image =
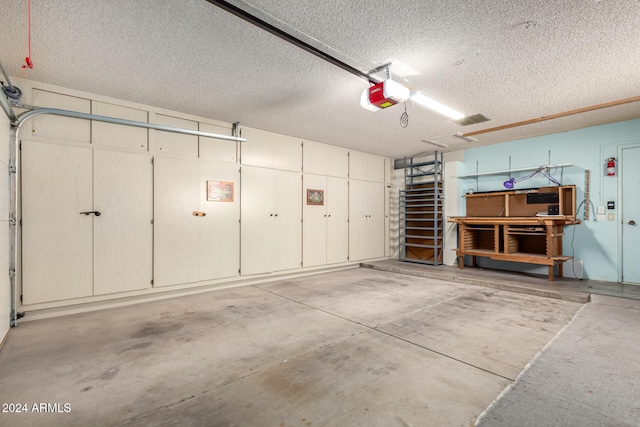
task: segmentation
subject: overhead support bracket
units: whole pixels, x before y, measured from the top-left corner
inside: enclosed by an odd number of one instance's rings
[[[383,70],[386,70],[386,78],[389,79],[391,78],[390,73],[390,66],[392,65],[391,61],[381,65],[371,70],[366,74],[370,76],[377,73]]]
[[[282,39],[344,70],[360,78],[364,79],[373,84],[378,84],[380,80],[373,78],[368,74],[357,69],[305,42],[242,9],[223,0],[206,0],[210,3]]]

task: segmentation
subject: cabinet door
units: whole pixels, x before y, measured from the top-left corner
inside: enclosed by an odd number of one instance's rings
[[[328,236],[327,232],[328,222],[327,214],[328,208],[328,198],[334,195],[327,190],[327,180],[326,176],[305,174],[303,181],[303,190],[302,194],[303,200],[303,267],[322,265],[327,264],[327,252]],[[308,189],[325,190],[325,205],[309,205],[306,201],[307,193]]]
[[[199,136],[199,157],[202,159],[214,160],[228,162],[236,162],[237,158],[237,145],[236,141],[226,140]],[[221,126],[204,123],[199,123],[199,131],[229,136],[232,134],[231,129]]]
[[[385,210],[384,205],[385,197],[384,193],[385,187],[384,183],[370,182],[367,185],[367,203],[369,215],[367,227],[368,241],[369,242],[367,256],[369,258],[378,258],[383,257],[385,253],[384,249],[385,239]]]
[[[306,173],[342,177],[347,178],[349,171],[349,152],[345,149],[311,141],[304,141],[303,150],[303,171]]]
[[[367,204],[367,192],[368,190],[366,181],[350,180],[349,183],[349,260],[354,261],[366,259],[368,251],[368,218],[369,212]]]
[[[198,223],[205,218],[192,215],[194,211],[199,211],[200,207],[199,194],[200,169],[197,161],[186,159],[177,159],[156,157],[154,161],[154,285],[159,286],[165,286],[199,281]]]
[[[302,177],[301,173],[274,170],[274,191],[275,231],[273,236],[274,248],[274,255],[272,259],[272,271],[295,269],[300,268],[302,264],[302,205],[301,201],[302,183]]]
[[[273,168],[273,146],[276,134],[246,127],[242,127],[241,132],[241,136],[247,140],[240,144],[241,156],[241,164],[246,165],[269,168]]]
[[[391,186],[385,183],[384,187],[384,256],[387,257],[390,255],[390,208],[391,190]]]
[[[239,166],[234,164],[226,164],[215,162],[202,162],[199,182],[197,186],[200,196],[202,210],[207,216],[199,218],[198,225],[200,272],[200,280],[207,280],[234,277],[239,275],[240,247],[240,206]],[[234,193],[232,201],[220,201],[210,200],[207,196],[207,182],[216,183],[222,182],[233,184]]]
[[[327,219],[326,234],[326,263],[330,264],[344,262],[348,262],[349,242],[349,211],[348,180],[340,178],[327,177],[327,190],[325,194],[325,199]]]
[[[238,187],[238,167],[233,165],[186,159],[156,158],[154,170],[155,237],[154,242],[154,283],[158,286],[165,286],[204,281],[235,276],[238,274],[239,252],[239,208],[236,198],[233,202],[207,201],[207,181],[231,182],[236,192]],[[203,214],[194,216],[194,212]]]
[[[241,144],[241,163],[245,165],[294,171],[301,171],[302,167],[302,143],[300,139],[255,129],[242,127],[241,132],[241,136],[248,139]]]
[[[94,150],[94,210],[102,212],[100,216],[94,218],[94,295],[99,295],[150,288],[152,276],[152,166],[150,156],[138,154],[98,150]]]
[[[261,168],[242,166],[241,173],[242,190],[241,195],[241,274],[246,275],[270,272],[272,267],[272,257],[280,254],[274,254],[274,217],[275,213],[274,206],[274,170]]]
[[[384,257],[384,184],[375,182],[351,180],[349,186],[349,260],[353,261],[380,257]]]
[[[349,154],[349,177],[352,179],[372,181],[380,182],[384,182],[385,178],[385,159],[382,157],[360,152],[352,151]]]
[[[93,279],[92,259],[93,253],[92,230],[93,215],[83,215],[79,212],[92,211],[92,149],[24,141],[22,147],[22,288],[24,305],[78,298],[92,295]]]
[[[90,143],[91,134],[91,122],[88,120],[47,114],[43,114],[33,118],[30,122],[33,137],[43,138],[54,140],[82,142]],[[32,94],[32,103],[36,106],[62,109],[86,113],[91,113],[91,105],[90,100],[56,93],[38,89],[33,89]]]
[[[160,154],[166,155],[195,158],[198,158],[198,136],[165,131],[154,131],[156,152]],[[160,114],[155,114],[155,122],[162,125],[193,130],[198,130],[198,122]]]
[[[132,126],[102,122],[100,121],[91,121],[92,144],[105,145],[141,151],[148,151],[148,129]],[[110,104],[97,101],[92,101],[93,114],[94,114],[142,122],[148,122],[148,113],[147,111]]]

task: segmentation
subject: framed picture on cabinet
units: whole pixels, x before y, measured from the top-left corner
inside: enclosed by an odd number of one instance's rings
[[[207,201],[224,202],[234,202],[234,183],[232,182],[211,181],[207,181]]]
[[[324,205],[324,190],[311,189],[307,189],[307,205]]]

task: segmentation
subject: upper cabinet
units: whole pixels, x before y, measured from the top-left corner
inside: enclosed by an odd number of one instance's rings
[[[92,138],[92,142],[96,144],[120,148],[144,151],[148,151],[148,129],[132,126],[102,122],[100,121],[92,121],[91,130]],[[148,112],[144,110],[132,108],[96,101],[92,101],[92,109],[94,114],[128,120],[148,123]]]
[[[199,136],[199,157],[203,159],[227,162],[237,162],[237,142],[235,141]],[[199,131],[220,135],[232,136],[232,128],[223,126],[199,122]]]
[[[354,179],[379,182],[385,182],[385,175],[386,165],[385,158],[378,156],[355,151],[349,151],[349,178]]]
[[[198,158],[198,136],[165,131],[155,131],[155,145],[157,154],[194,158]],[[199,130],[199,125],[197,121],[188,120],[176,117],[169,116],[161,114],[155,114],[155,118],[154,122],[158,124],[197,131]]]
[[[349,173],[349,152],[345,149],[311,141],[304,141],[303,146],[303,172],[309,173],[347,178]]]
[[[37,138],[45,138],[51,140],[61,140],[75,142],[84,142],[89,143],[91,136],[91,125],[89,120],[46,114],[31,118],[32,137]],[[52,108],[75,111],[83,113],[91,113],[91,101],[83,98],[56,93],[38,89],[33,89],[32,94],[32,104],[41,107]],[[26,135],[22,135],[23,138],[29,138]]]
[[[300,139],[246,127],[242,127],[240,136],[247,139],[241,145],[241,164],[246,165],[285,170],[300,172],[302,169],[302,142]]]

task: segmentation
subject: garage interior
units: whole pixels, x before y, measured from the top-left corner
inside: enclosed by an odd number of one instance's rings
[[[1,232],[0,351],[0,424],[35,425],[396,426],[635,425],[640,418],[639,351],[635,330],[640,302],[639,242],[640,82],[638,47],[640,11],[636,0],[540,4],[536,2],[379,2],[187,1],[43,2],[23,0],[4,5],[0,21],[2,74],[0,160],[7,171],[0,179]]]

